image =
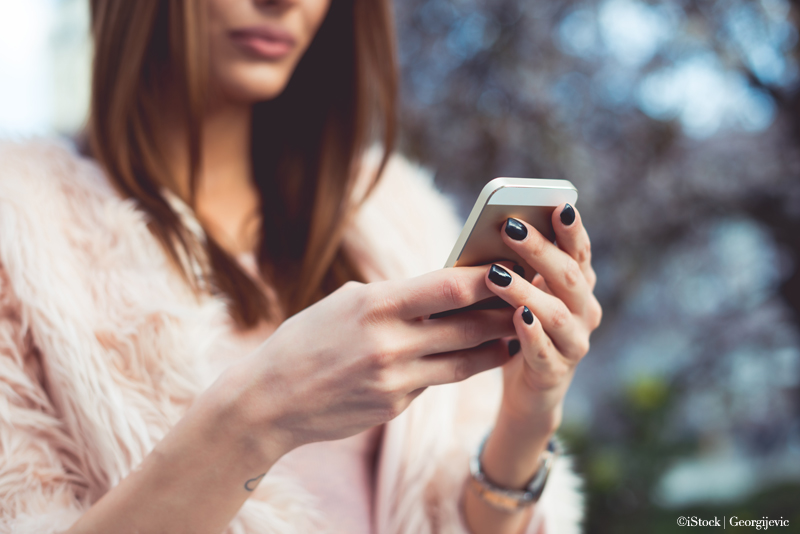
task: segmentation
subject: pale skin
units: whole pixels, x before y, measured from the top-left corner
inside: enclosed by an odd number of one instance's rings
[[[497,485],[522,489],[538,468],[540,454],[560,423],[563,399],[578,363],[588,350],[590,333],[600,324],[601,309],[593,294],[595,276],[591,263],[589,239],[576,209],[574,222],[566,226],[559,218],[563,205],[552,214],[557,246],[526,224],[527,238],[516,242],[498,228],[498,236],[539,272],[532,285],[508,269],[514,280],[504,288],[488,279],[489,266],[445,269],[411,279],[368,284],[350,283],[281,324],[264,344],[228,369],[194,404],[137,469],[104,495],[68,532],[169,533],[217,534],[223,531],[263,476],[280,457],[302,444],[350,437],[395,418],[427,387],[461,380],[503,364],[504,387],[500,411],[482,457],[484,471]],[[250,109],[254,102],[279,95],[328,10],[330,0],[259,1],[247,0],[207,0],[211,22],[212,100],[204,126],[197,213],[218,241],[233,254],[253,250],[258,198],[250,177],[249,146]],[[293,34],[297,44],[289,55],[277,61],[258,61],[242,55],[227,40],[227,30],[264,23],[277,24]],[[534,508],[512,513],[497,511],[468,490],[462,501],[467,523],[474,534],[520,534]],[[497,294],[512,308],[469,312],[432,320],[427,316],[471,304]],[[173,126],[172,167],[184,190],[188,181],[180,124]],[[518,337],[522,349],[510,359],[505,339]],[[531,326],[521,319],[525,305],[535,318]]]

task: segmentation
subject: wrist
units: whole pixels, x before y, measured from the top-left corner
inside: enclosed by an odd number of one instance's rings
[[[481,458],[488,436],[487,434],[477,451],[470,459],[470,476],[469,487],[486,502],[499,510],[506,512],[516,512],[526,508],[537,502],[541,495],[553,464],[561,451],[558,441],[553,436],[549,441],[547,447],[540,457],[539,466],[535,474],[522,489],[503,487],[499,486],[487,477],[482,465]]]
[[[475,474],[471,475],[465,486],[463,497],[465,519],[471,531],[476,534],[493,533],[520,533],[529,522],[534,505],[519,507],[513,510],[509,508],[512,504],[515,492],[528,492],[540,475],[543,464],[543,454],[549,443],[552,433],[532,431],[524,424],[527,422],[501,410],[495,424],[484,443],[477,460],[481,472],[493,490],[488,495],[484,489],[488,486],[480,483],[475,484]],[[470,467],[471,473],[475,472],[476,464],[472,463]],[[475,488],[483,486],[483,490]],[[499,504],[504,504],[500,510]],[[497,488],[502,488],[498,493]]]
[[[221,378],[197,397],[189,409],[163,437],[141,463],[91,507],[69,531],[74,532],[159,532],[209,534],[222,532],[279,456],[264,445],[264,441],[245,432],[238,417],[232,417],[235,394]]]
[[[231,450],[238,451],[241,458],[251,471],[267,470],[282,456],[291,450],[288,440],[275,424],[278,416],[273,412],[275,404],[264,398],[266,387],[255,389],[252,375],[238,365],[234,365],[227,369],[198,399],[192,407],[205,422],[205,426],[224,439]]]
[[[533,425],[530,420],[521,418],[501,408],[492,431],[486,442],[481,460],[484,472],[489,479],[501,486],[513,489],[523,489],[538,469],[540,458],[556,429],[550,423]]]
[[[535,436],[549,436],[555,433],[561,424],[563,412],[563,400],[565,392],[558,389],[544,390],[534,390],[525,385],[521,376],[514,381],[505,388],[498,416],[498,421],[503,422],[520,433]]]

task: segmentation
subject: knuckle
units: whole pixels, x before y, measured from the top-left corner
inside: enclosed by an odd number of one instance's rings
[[[586,274],[587,283],[592,290],[594,289],[597,281],[597,276],[594,270],[590,267],[589,267]]]
[[[390,403],[395,401],[399,397],[403,396],[404,390],[403,385],[396,373],[388,372],[384,372],[379,375],[376,383],[379,394],[385,398],[387,398]]]
[[[585,243],[579,247],[576,253],[576,259],[579,264],[583,264],[591,261],[592,253],[591,244],[588,238]]]
[[[532,351],[533,358],[539,362],[543,362],[547,361],[550,356],[553,352],[554,347],[551,340],[548,338],[543,339],[535,341],[535,345]]]
[[[593,297],[589,305],[588,315],[589,325],[592,331],[598,328],[602,320],[603,313],[602,308],[598,300]]]
[[[391,367],[397,359],[400,349],[397,343],[385,336],[382,336],[371,342],[370,360],[374,367],[380,369],[385,369]]]
[[[383,369],[388,367],[391,363],[391,359],[389,355],[379,349],[377,349],[372,352],[368,358],[368,362],[371,368],[376,369]]]
[[[588,353],[590,348],[590,344],[589,340],[587,335],[587,337],[583,337],[579,338],[576,342],[575,348],[576,354],[575,353],[576,359],[581,359]]]
[[[467,346],[472,347],[478,345],[483,339],[483,328],[479,323],[473,320],[464,320],[460,327],[461,332],[460,333],[463,343]]]
[[[551,316],[551,323],[554,329],[561,329],[567,325],[571,318],[571,314],[564,304],[558,306],[552,311]]]
[[[464,280],[458,277],[452,277],[443,281],[439,288],[440,295],[447,303],[457,308],[465,307],[470,304],[469,293],[467,286]]]
[[[347,290],[354,289],[360,287],[364,285],[363,283],[351,280],[344,283],[341,287],[341,289]]]
[[[474,366],[472,361],[468,358],[464,357],[465,358],[459,358],[454,367],[453,380],[455,382],[460,382],[470,377],[474,374],[473,368]]]
[[[381,289],[369,286],[362,297],[361,304],[361,312],[360,319],[362,325],[372,325],[384,323],[398,316],[400,309],[400,304],[394,296]]]
[[[583,274],[577,261],[571,258],[569,258],[566,263],[563,274],[564,283],[566,287],[571,289],[576,287],[579,283]]]

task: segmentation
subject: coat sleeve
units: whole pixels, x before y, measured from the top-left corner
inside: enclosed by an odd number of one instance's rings
[[[380,534],[470,534],[460,507],[467,479],[469,458],[495,421],[502,394],[502,376],[500,368],[475,376],[461,383],[429,388],[402,414],[387,425],[378,472],[377,524]],[[359,213],[355,223],[344,244],[368,268],[367,276],[372,280],[411,277],[443,267],[463,224],[452,200],[437,190],[429,173],[398,156],[393,155],[378,185]],[[570,458],[562,457],[555,465],[525,534],[553,533],[576,534],[580,531],[583,505],[579,479],[572,470]]]
[[[98,167],[61,145],[49,141],[17,144],[0,141],[0,534],[57,534],[68,530],[91,506],[139,465],[160,439],[178,422],[197,395],[220,374],[207,363],[224,328],[225,306],[221,299],[207,299],[199,305],[177,275],[167,269],[162,250],[147,228],[145,216],[127,201],[119,201]],[[289,478],[269,474],[235,516],[225,534],[300,534],[320,532],[312,494]]]
[[[81,515],[80,493],[85,484],[70,466],[70,457],[74,457],[74,445],[67,434],[63,432],[61,422],[47,392],[42,363],[39,352],[32,343],[23,311],[12,291],[5,271],[0,264],[0,453],[0,534],[54,534],[68,529]]]

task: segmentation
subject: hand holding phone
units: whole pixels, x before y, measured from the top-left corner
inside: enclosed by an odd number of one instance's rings
[[[572,183],[566,180],[535,179],[523,178],[497,178],[490,181],[482,190],[446,263],[445,267],[481,265],[506,260],[511,261],[522,267],[525,273],[524,278],[532,280],[536,271],[516,253],[503,243],[497,234],[509,218],[515,218],[526,222],[535,228],[553,242],[555,237],[551,222],[552,213],[556,206],[566,202],[574,206],[578,195],[577,190]]]
[[[444,267],[473,266],[508,261],[516,264],[515,272],[531,282],[537,272],[523,258],[502,242],[499,232],[509,218],[525,221],[552,242],[556,237],[551,223],[552,211],[559,205],[565,202],[574,205],[578,195],[577,190],[571,182],[564,180],[517,178],[496,178],[487,183],[479,195]],[[431,318],[443,317],[467,309],[488,309],[509,306],[504,301],[495,297],[464,309],[435,314]]]

